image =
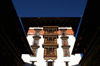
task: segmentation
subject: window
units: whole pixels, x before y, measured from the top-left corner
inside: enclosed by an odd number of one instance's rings
[[[68,66],[68,62],[64,62],[66,63],[66,66]]]
[[[49,33],[52,33],[52,29],[49,29]]]
[[[37,50],[38,49],[33,49],[33,56],[36,56]]]
[[[52,37],[49,37],[49,41],[52,41]]]
[[[66,49],[65,52],[65,56],[69,55],[68,54]]]
[[[56,37],[53,37],[53,41],[56,40]]]
[[[66,32],[65,31],[63,32],[62,30],[61,34],[62,36],[66,36]]]
[[[54,28],[53,32],[56,34],[57,32]]]
[[[37,35],[40,35],[40,33],[37,33]]]
[[[64,49],[64,54],[65,58],[67,56],[69,56],[69,52],[68,49]]]
[[[34,45],[38,45],[38,42],[40,41],[36,40],[34,41]]]
[[[62,33],[62,36],[65,36],[65,33]]]
[[[52,56],[54,53],[54,48],[50,48],[48,49],[47,47],[47,55],[48,55]]]
[[[37,46],[37,43],[34,43],[34,46]]]
[[[53,66],[53,62],[48,62],[48,66]]]
[[[67,46],[67,43],[65,39],[63,42],[64,47],[65,46]]]
[[[49,30],[45,29],[45,33],[48,33],[48,31]]]

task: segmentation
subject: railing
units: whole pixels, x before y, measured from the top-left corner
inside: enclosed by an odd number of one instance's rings
[[[52,44],[50,43],[55,44],[58,42],[54,41],[46,41],[43,43]]]
[[[54,54],[47,54],[43,56],[47,57],[56,57],[56,55]]]
[[[43,33],[48,34],[57,34],[57,31],[51,32],[44,31],[46,32]]]

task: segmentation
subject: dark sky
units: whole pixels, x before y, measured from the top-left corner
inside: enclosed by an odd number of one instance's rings
[[[15,8],[18,15],[19,17],[21,14],[21,17],[81,17],[83,14],[86,6],[87,0],[12,0],[13,3]]]

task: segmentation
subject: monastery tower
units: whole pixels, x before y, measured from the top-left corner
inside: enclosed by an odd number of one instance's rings
[[[27,34],[27,39],[33,52],[33,55],[23,54],[22,57],[22,59],[27,63],[23,66],[32,66],[30,65],[37,66],[74,66],[78,64],[81,58],[80,54],[71,55],[75,41],[74,33],[71,27],[67,27],[51,26],[45,26],[41,27],[30,27]]]

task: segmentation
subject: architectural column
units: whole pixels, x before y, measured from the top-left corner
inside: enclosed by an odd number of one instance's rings
[[[54,42],[56,45],[56,39],[54,37]]]
[[[49,56],[50,53],[49,48],[48,46],[48,51],[46,52],[48,52],[47,56]]]
[[[67,40],[68,38],[65,33],[66,31],[66,29],[60,29],[62,33],[64,33],[64,35],[62,34],[61,38],[62,40],[63,45],[61,46],[67,46]]]
[[[44,42],[45,44],[47,41],[47,39],[45,39]]]
[[[62,34],[61,38],[62,40],[62,47],[64,52],[64,56],[69,56],[69,47],[71,47],[67,44],[67,40],[68,38],[65,33],[65,31],[66,33],[66,29],[60,29],[62,33],[63,33],[65,34]]]
[[[52,48],[52,57],[53,55],[53,46]]]
[[[39,31],[40,33],[41,29],[34,29],[36,32],[34,36],[33,35],[34,42],[35,43],[31,46],[33,50],[33,55],[31,56],[36,56],[37,50],[39,47],[38,42],[41,37],[39,35]]]
[[[57,56],[56,49],[54,49],[54,55]]]
[[[47,53],[47,49],[45,49],[44,51],[44,55],[45,57]]]

